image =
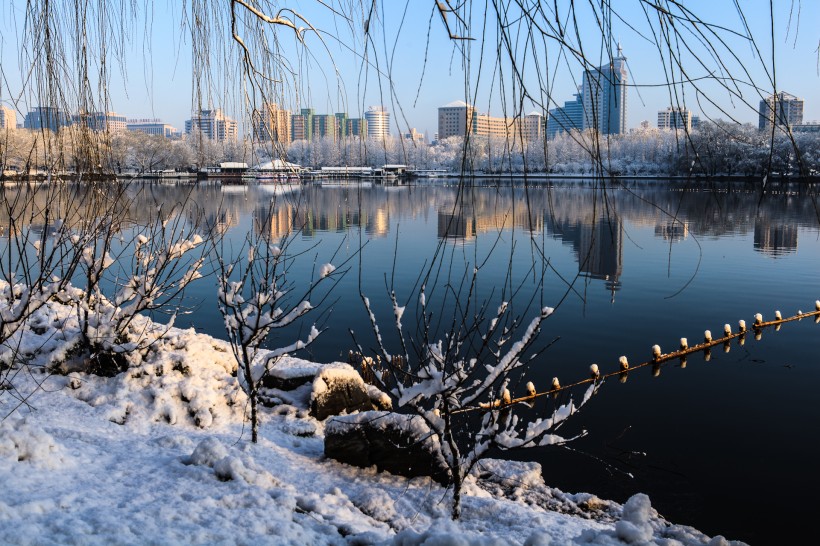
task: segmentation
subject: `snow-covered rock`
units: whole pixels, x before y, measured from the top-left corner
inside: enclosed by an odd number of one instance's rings
[[[310,404],[311,415],[318,419],[323,420],[330,416],[359,411],[367,411],[372,409],[371,400],[367,387],[358,372],[349,365],[344,364],[340,366],[324,368],[318,373],[313,382],[313,387]]]
[[[409,477],[429,476],[442,484],[449,483],[450,475],[437,443],[431,436],[430,430],[421,417],[380,411],[368,411],[353,415],[334,417],[325,424],[324,452],[326,456],[351,465],[363,467],[375,466],[378,470]]]

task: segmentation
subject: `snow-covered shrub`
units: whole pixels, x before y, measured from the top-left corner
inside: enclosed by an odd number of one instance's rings
[[[296,231],[274,241],[268,229],[251,229],[239,251],[233,254],[223,245],[215,248],[217,267],[217,302],[238,368],[239,383],[249,397],[252,441],[258,440],[258,424],[257,407],[261,382],[280,358],[309,346],[321,333],[314,322],[305,339],[282,344],[272,350],[265,350],[261,347],[275,332],[284,329],[315,309],[312,297],[324,298],[319,286],[335,281],[340,273],[330,262],[323,265],[317,275],[305,282],[301,291],[297,296],[295,287],[287,275],[289,268],[298,256],[289,252]],[[263,227],[266,218],[272,218],[277,201],[273,198],[267,210],[255,221]]]
[[[115,207],[91,222],[77,243],[81,248],[80,270],[84,284],[64,296],[76,309],[80,327],[80,353],[88,353],[89,371],[106,375],[118,374],[128,366],[128,355],[141,354],[171,328],[179,311],[179,303],[188,284],[199,278],[206,248],[195,214],[183,215],[184,208],[190,204],[184,202],[168,207],[162,204],[156,205],[156,212],[138,226],[131,227],[127,241],[124,235],[125,229]],[[143,312],[158,311],[168,314],[170,318],[164,328],[152,323],[154,327],[148,330],[137,326],[134,322]]]
[[[51,331],[48,324],[31,324],[31,318],[54,298],[64,295],[82,259],[78,244],[87,216],[87,209],[105,209],[105,201],[100,198],[99,184],[90,183],[85,186],[74,186],[51,180],[49,184],[35,185],[18,184],[0,186],[0,235],[3,239],[0,243],[0,398],[9,393],[19,399],[27,398],[27,393],[17,393],[19,370],[29,366],[31,357],[42,348],[32,346],[20,347],[21,332],[30,328],[37,332]]]
[[[390,294],[393,307],[393,325],[402,351],[398,359],[387,349],[369,300],[362,297],[386,368],[373,370],[377,383],[394,397],[394,407],[410,410],[422,417],[439,447],[449,469],[453,493],[452,517],[460,517],[461,491],[465,478],[492,447],[508,449],[561,444],[569,440],[556,434],[556,429],[593,395],[598,385],[591,385],[578,406],[571,400],[547,410],[546,416],[521,418],[517,412],[523,405],[512,402],[509,387],[515,374],[521,373],[537,353],[533,347],[544,323],[554,310],[545,306],[527,324],[512,315],[511,305],[504,300],[492,314],[486,301],[475,305],[477,271],[473,272],[472,285],[466,289],[468,296],[458,304],[448,304],[454,309],[441,338],[432,337],[435,330],[425,287],[420,288],[417,310],[421,325],[414,333],[408,332],[402,321],[406,307],[399,305],[394,292]],[[525,398],[531,403],[537,399],[529,393]],[[468,314],[464,308],[477,310]]]

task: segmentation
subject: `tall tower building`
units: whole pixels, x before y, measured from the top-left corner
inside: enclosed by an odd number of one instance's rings
[[[664,110],[658,112],[657,128],[662,129],[683,129],[689,133],[692,129],[692,116],[691,111],[682,107],[674,107],[670,106]]]
[[[313,115],[313,138],[329,138],[337,141],[337,123],[338,119],[336,115],[328,114]]]
[[[306,140],[311,142],[313,135],[313,118],[316,112],[311,108],[302,108],[299,114],[295,114],[291,116],[291,141]]]
[[[389,136],[390,118],[390,113],[382,106],[370,106],[365,113],[365,118],[367,122],[367,134],[368,138],[381,139],[385,138]]]
[[[216,142],[236,142],[238,135],[238,125],[236,121],[226,116],[221,109],[213,109],[209,110],[200,110],[198,115],[193,115],[191,119],[185,121],[185,130],[186,134],[193,134],[200,133],[205,137]]]
[[[626,132],[627,94],[628,73],[626,67],[626,61],[619,43],[616,57],[607,65],[585,71],[583,75],[582,91],[583,107],[583,129],[593,129],[602,134],[622,134]]]
[[[772,95],[760,101],[759,110],[759,130],[771,130],[772,124],[790,128],[803,123],[803,110],[804,100],[785,92]]]

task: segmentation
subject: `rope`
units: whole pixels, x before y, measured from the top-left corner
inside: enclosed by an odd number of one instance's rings
[[[583,385],[603,381],[614,376],[622,376],[630,371],[640,369],[647,366],[660,364],[687,356],[694,353],[705,351],[720,344],[727,344],[737,338],[743,338],[750,330],[745,328],[741,331],[726,335],[720,338],[707,341],[669,353],[657,355],[651,360],[629,367],[605,374],[592,376],[564,386],[559,386],[543,392],[539,392],[522,397],[511,399],[507,402],[498,399],[492,405],[482,406],[469,406],[453,411],[453,413],[461,413],[475,411],[500,410],[515,404],[527,402],[546,395],[551,395]],[[810,317],[816,317],[820,322],[820,301],[817,301],[815,311],[806,313],[800,312],[793,316],[769,321],[760,321],[752,325],[751,330],[757,333],[766,328]]]

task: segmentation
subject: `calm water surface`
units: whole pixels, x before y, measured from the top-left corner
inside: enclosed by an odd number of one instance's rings
[[[394,276],[399,298],[410,292],[424,264],[440,243],[460,270],[480,264],[479,287],[488,298],[497,296],[511,261],[514,280],[528,286],[534,253],[543,252],[553,269],[545,273],[544,304],[560,305],[542,333],[543,339],[561,338],[529,370],[529,378],[543,387],[556,375],[565,383],[585,377],[590,363],[597,362],[604,371],[615,370],[620,354],[635,363],[647,360],[653,343],[671,351],[683,336],[696,343],[708,328],[717,335],[725,323],[751,322],[758,311],[771,318],[777,308],[787,315],[812,308],[820,295],[820,225],[815,191],[797,186],[762,189],[740,184],[690,188],[660,181],[602,189],[589,184],[562,184],[551,187],[484,187],[467,189],[457,207],[457,187],[428,186],[397,188],[306,188],[279,203],[276,214],[264,224],[274,235],[306,223],[298,243],[321,257],[342,245],[342,255],[353,255],[363,241],[361,283],[386,325],[391,319],[385,293],[385,277]],[[563,432],[587,430],[588,435],[565,448],[535,449],[504,456],[540,461],[547,482],[568,491],[587,491],[622,502],[639,490],[649,493],[657,510],[671,520],[755,544],[798,542],[814,513],[820,476],[815,460],[820,411],[815,393],[820,375],[820,326],[808,319],[765,332],[759,342],[749,335],[744,345],[733,344],[728,354],[716,347],[707,363],[701,354],[663,366],[656,377],[650,369],[635,370],[624,384],[611,379]],[[374,346],[358,291],[359,256],[333,295],[337,298],[326,332],[311,349],[312,357],[324,361],[342,358],[353,345],[348,328],[366,348]],[[230,238],[245,233],[272,199],[262,188],[233,188],[219,195],[230,214],[225,218]],[[221,336],[221,322],[213,310],[212,287],[200,283],[202,306],[192,322],[212,335]],[[305,260],[303,275],[309,275],[313,260]]]
[[[521,286],[521,295],[533,294],[533,267],[542,253],[550,262],[539,298],[558,309],[543,328],[542,341],[558,340],[532,365],[527,377],[543,388],[557,375],[564,384],[586,377],[593,361],[605,372],[616,370],[619,355],[626,355],[633,364],[648,360],[653,343],[670,352],[686,336],[692,344],[700,341],[706,328],[717,336],[728,322],[736,329],[739,318],[751,325],[755,312],[772,319],[776,308],[785,316],[813,308],[820,295],[820,226],[816,189],[794,186],[761,188],[742,184],[688,187],[663,181],[626,183],[626,187],[603,189],[592,184],[570,183],[531,187],[492,185],[465,190],[439,185],[389,188],[303,187],[276,199],[275,214],[266,214],[274,194],[271,188],[211,185],[195,189],[193,198],[224,233],[229,244],[239,245],[249,229],[265,230],[278,237],[301,225],[293,247],[308,250],[290,272],[296,286],[339,249],[334,264],[349,258],[347,274],[332,293],[332,314],[321,317],[327,329],[304,356],[322,361],[344,359],[354,343],[348,329],[365,348],[375,345],[359,294],[359,285],[371,300],[388,342],[391,319],[385,285],[392,277],[400,301],[410,298],[419,274],[438,248],[458,276],[478,265],[478,290],[482,297],[496,302],[504,285]],[[812,524],[820,478],[816,463],[820,410],[815,393],[820,377],[820,324],[805,320],[766,330],[759,342],[752,335],[726,353],[716,346],[707,362],[701,354],[662,366],[656,375],[650,368],[632,371],[625,383],[610,379],[563,431],[567,436],[585,429],[589,433],[566,448],[532,449],[502,456],[541,462],[547,483],[572,492],[587,491],[622,502],[635,492],[648,492],[656,509],[670,520],[755,544],[798,543]],[[215,281],[207,278],[191,286],[187,301],[196,311],[176,323],[225,337],[215,303]],[[147,189],[151,199],[178,200],[187,188],[159,185]],[[518,309],[527,321],[532,316],[520,294]],[[277,340],[286,345],[300,332],[290,331]]]

